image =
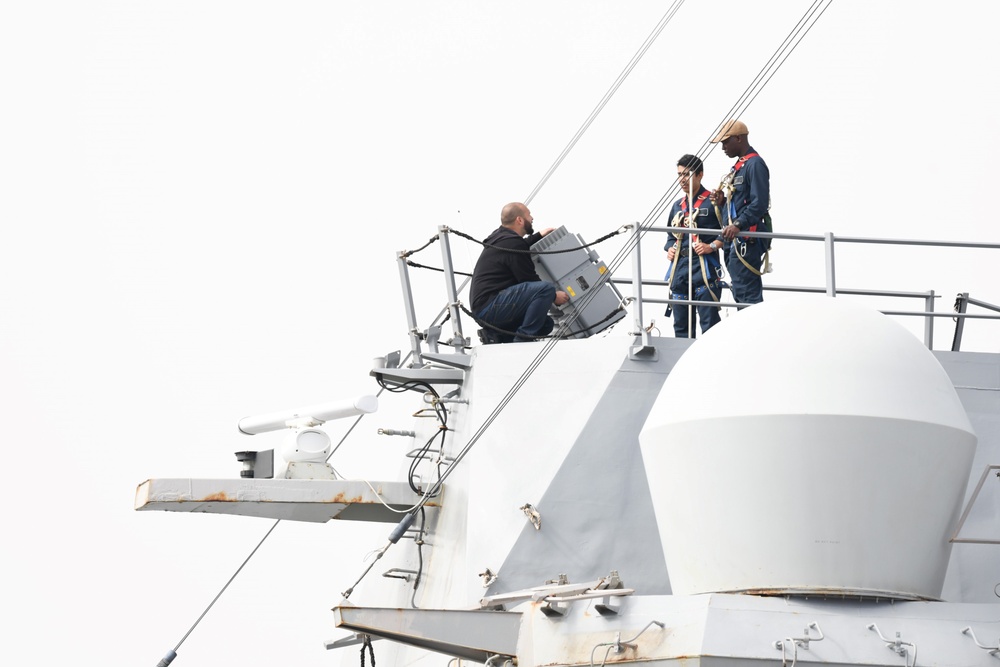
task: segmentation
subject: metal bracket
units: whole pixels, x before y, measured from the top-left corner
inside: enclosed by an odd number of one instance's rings
[[[988,646],[981,644],[970,626],[966,626],[961,632],[970,636],[974,642],[976,646],[984,650],[987,650],[991,656],[1000,658],[1000,639],[997,646]]]
[[[629,347],[629,358],[634,361],[645,361],[654,362],[658,360],[658,350],[651,344],[648,331],[642,330],[634,334],[637,339],[634,344]]]
[[[887,648],[894,651],[898,655],[904,658],[904,663],[905,667],[914,667],[916,662],[917,648],[915,644],[908,642],[903,642],[900,637],[900,632],[896,631],[895,640],[890,640],[883,636],[875,623],[872,623],[865,627],[868,629],[874,631],[883,642],[885,642]],[[912,652],[907,649],[912,647]],[[912,653],[912,664],[910,656]]]
[[[565,603],[561,603],[550,601],[542,605],[539,609],[545,616],[552,618],[563,617],[569,609],[569,605]]]
[[[540,514],[530,503],[526,503],[518,509],[522,510],[536,530],[540,530],[541,524],[541,518]]]
[[[613,596],[609,595],[602,598],[602,601],[594,605],[595,610],[602,616],[607,617],[615,616],[619,614],[623,606],[622,602],[614,599],[621,596]]]
[[[567,610],[566,603],[581,600],[603,599],[595,607],[601,615],[615,615],[621,607],[611,605],[611,599],[634,594],[634,589],[624,588],[617,571],[612,571],[607,577],[594,581],[577,584],[569,583],[565,575],[560,575],[559,578],[537,587],[485,597],[480,600],[480,608],[490,608],[529,600],[546,603],[539,609],[548,616],[562,616]]]
[[[804,636],[799,638],[791,637],[787,637],[782,640],[776,640],[773,644],[774,648],[782,651],[782,664],[786,665],[786,651],[790,648],[792,656],[792,666],[797,662],[797,652],[800,647],[803,650],[809,650],[810,641],[822,641],[825,637],[817,622],[811,622],[804,630]],[[818,632],[819,636],[814,638],[810,636],[810,629],[814,629]]]
[[[634,643],[637,639],[651,627],[655,625],[661,629],[665,629],[665,624],[657,620],[652,620],[641,630],[634,636],[626,640],[622,640],[620,631],[616,632],[613,642],[603,642],[594,646],[591,652],[591,658],[590,663],[592,667],[595,664],[594,655],[599,647],[606,646],[607,650],[601,665],[606,665],[608,656],[613,652],[617,654],[624,653],[626,649],[631,649],[635,652],[638,648],[638,644]]]
[[[442,327],[437,325],[432,325],[426,330],[425,337],[428,347],[433,354],[438,354],[438,344],[442,331]]]
[[[615,598],[623,597],[618,594],[609,594],[602,598],[602,601],[594,605],[595,610],[601,615],[606,617],[618,615],[622,608],[623,603]],[[625,590],[617,570],[612,570],[606,579],[602,590]]]
[[[462,384],[464,380],[464,373],[460,369],[450,368],[423,367],[417,368],[391,368],[387,367],[382,369],[375,369],[369,373],[373,375],[380,375],[387,381],[400,385],[405,385],[415,380],[433,385],[438,384]],[[425,391],[423,387],[406,386],[406,388],[421,392]]]

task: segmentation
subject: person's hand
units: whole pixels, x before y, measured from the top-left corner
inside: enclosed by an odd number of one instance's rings
[[[569,300],[569,295],[565,292],[560,290],[556,292],[555,305],[560,306],[566,304]]]
[[[676,251],[676,244],[671,246],[670,247],[667,251],[667,257],[669,261],[673,261]]]
[[[725,197],[723,191],[720,189],[711,191],[710,196],[712,201],[714,205],[718,207],[722,207],[725,203]]]
[[[696,242],[693,247],[695,254],[702,255],[710,254],[715,251],[711,244],[707,244],[702,242]]]
[[[547,228],[538,232],[542,238],[546,236],[555,230],[555,228]]]
[[[723,238],[728,241],[732,241],[738,234],[740,230],[735,224],[731,224],[723,229],[722,234]]]

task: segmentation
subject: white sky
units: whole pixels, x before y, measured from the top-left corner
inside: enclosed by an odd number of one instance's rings
[[[237,435],[239,417],[376,391],[367,374],[372,357],[407,346],[394,253],[423,244],[442,223],[483,238],[495,225],[504,202],[525,198],[669,6],[667,2],[451,2],[8,2],[0,11],[0,253],[0,394],[9,469],[4,486],[7,626],[0,651],[2,664],[92,663],[152,666],[175,644],[270,526],[269,520],[133,512],[133,489],[149,477],[236,477],[234,450],[275,446]],[[772,212],[778,232],[998,242],[993,201],[1000,93],[989,4],[967,0],[935,4],[837,0],[743,117],[772,174]],[[678,156],[696,151],[808,6],[805,1],[688,0],[574,152],[531,205],[541,227],[564,225],[589,240],[646,216],[670,185]],[[175,665],[330,665],[340,658],[323,650],[322,640],[339,636],[329,610],[362,569],[362,555],[384,543],[387,528],[283,523],[179,652]],[[841,287],[935,292],[946,311],[958,291],[1000,304],[995,252],[865,246],[846,246],[837,257]],[[768,284],[821,286],[825,273],[819,244],[776,244]],[[380,474],[374,421],[366,426],[370,448],[346,447],[339,464],[352,476]],[[1000,352],[1000,323],[970,322],[965,348]],[[416,277],[424,326],[445,301],[437,275]],[[662,236],[652,236],[644,256],[648,279],[663,273]],[[456,237],[452,242],[458,268],[469,270],[479,249]],[[706,185],[715,185],[730,163],[718,150],[707,162]],[[950,346],[951,320],[937,321],[935,348]],[[440,265],[435,245],[416,260]],[[882,307],[913,311],[917,302],[878,303]],[[669,324],[653,306],[648,313],[668,335]],[[618,247],[597,249],[608,260]]]

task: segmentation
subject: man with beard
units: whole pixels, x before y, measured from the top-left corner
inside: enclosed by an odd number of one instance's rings
[[[766,231],[764,222],[770,204],[768,167],[748,141],[748,127],[740,120],[731,120],[724,125],[711,143],[720,143],[726,155],[737,160],[723,181],[723,186],[712,193],[713,204],[720,209],[719,217],[724,226],[722,233],[727,267],[731,280],[734,298],[737,303],[754,304],[762,301],[762,266],[766,252],[770,245],[770,239],[738,236],[742,232]]]
[[[471,309],[477,321],[496,328],[485,327],[482,333],[485,342],[517,342],[530,341],[552,332],[554,321],[547,315],[551,304],[562,305],[569,301],[568,293],[556,289],[556,285],[541,280],[536,272],[529,251],[530,246],[551,232],[553,227],[536,233],[533,229],[533,217],[524,203],[514,202],[504,206],[501,212],[501,226],[484,240],[484,249],[474,269],[470,293]]]

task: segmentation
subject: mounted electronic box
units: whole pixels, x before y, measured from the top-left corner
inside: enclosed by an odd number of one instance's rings
[[[608,268],[594,251],[587,249],[582,238],[567,231],[562,225],[531,246],[536,270],[541,279],[556,284],[557,288],[566,292],[570,298],[568,303],[559,308],[561,319],[557,319],[557,323],[568,323],[567,338],[584,338],[604,330],[625,317],[625,311],[622,307],[623,297],[609,279]]]

